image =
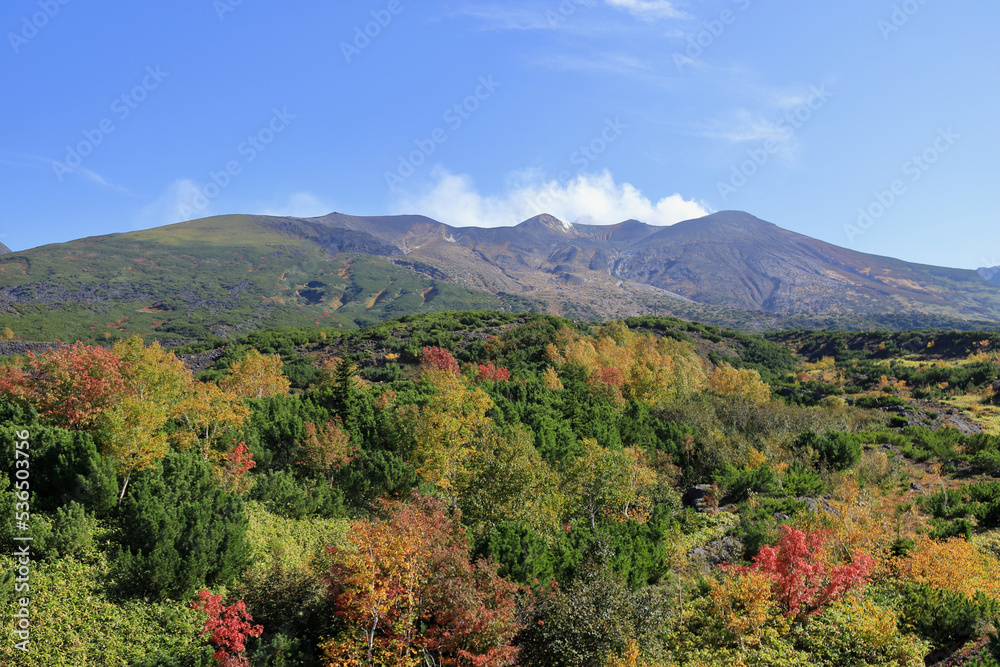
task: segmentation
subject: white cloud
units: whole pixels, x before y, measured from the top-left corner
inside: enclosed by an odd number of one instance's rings
[[[145,229],[212,215],[211,202],[202,193],[200,186],[190,179],[182,178],[172,182],[157,199],[142,209],[133,224],[133,229]]]
[[[689,18],[688,14],[676,7],[676,3],[671,0],[606,0],[607,4],[613,7],[625,10],[644,20],[677,18],[682,19]]]
[[[335,207],[326,203],[314,194],[307,192],[299,192],[291,194],[285,203],[277,206],[266,206],[259,210],[255,210],[252,212],[262,215],[298,217],[303,218],[323,216],[333,211]]]
[[[613,224],[632,218],[654,225],[668,225],[706,215],[710,212],[704,204],[683,198],[680,194],[673,194],[654,202],[629,183],[616,183],[612,175],[606,170],[598,174],[580,174],[565,183],[543,178],[532,172],[521,172],[510,176],[504,194],[484,195],[478,192],[470,176],[436,168],[433,174],[434,184],[417,195],[404,193],[393,205],[394,212],[425,215],[450,225],[487,227],[512,226],[541,213],[548,213],[566,222],[589,224]]]

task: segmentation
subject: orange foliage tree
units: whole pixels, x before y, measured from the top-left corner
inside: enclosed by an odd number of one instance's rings
[[[921,534],[915,538],[915,548],[897,562],[899,575],[902,579],[965,595],[970,598],[981,592],[996,600],[1000,599],[1000,560],[977,549],[975,545],[960,536],[944,540],[935,540]]]
[[[510,643],[519,626],[515,620],[516,595],[521,588],[497,576],[497,564],[482,561],[470,562],[468,542],[458,516],[447,518],[443,502],[415,495],[409,503],[381,501],[384,518],[352,522],[348,537],[350,548],[330,548],[334,561],[328,576],[335,614],[348,628],[322,645],[327,665],[406,665],[427,664],[481,667],[512,665],[517,651]]]

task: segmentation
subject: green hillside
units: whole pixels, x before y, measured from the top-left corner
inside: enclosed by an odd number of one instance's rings
[[[341,231],[336,239],[301,222],[258,216],[230,215],[191,221],[145,231],[93,237],[0,256],[0,322],[21,339],[98,340],[131,332],[156,338],[202,338],[267,327],[321,325],[337,328],[356,328],[403,314],[468,308],[500,309],[502,300],[392,263],[387,257],[367,253],[389,247],[363,233]],[[342,251],[357,247],[359,252]]]

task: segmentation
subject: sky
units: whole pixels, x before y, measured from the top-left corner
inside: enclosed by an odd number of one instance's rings
[[[569,222],[610,224],[631,218],[662,226],[726,209],[744,210],[779,226],[852,249],[923,263],[965,268],[1000,265],[1000,216],[996,201],[1000,153],[1000,4],[993,0],[855,0],[783,3],[744,0],[365,0],[350,2],[231,0],[180,0],[97,5],[76,0],[7,0],[0,9],[0,71],[3,99],[0,133],[0,241],[15,250],[99,234],[123,232],[226,213],[316,216],[334,211],[356,215],[423,214],[452,225],[509,226],[545,211]]]

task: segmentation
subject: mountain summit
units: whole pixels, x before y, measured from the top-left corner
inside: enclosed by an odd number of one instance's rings
[[[781,228],[742,211],[726,211],[660,228],[633,219],[612,225],[570,224],[545,213],[508,228],[453,227],[423,215],[355,216],[338,213],[312,218],[241,215],[218,216],[142,231],[96,237],[0,255],[0,312],[9,316],[19,337],[31,330],[45,337],[88,338],[107,328],[194,337],[269,326],[362,326],[408,313],[469,308],[543,311],[581,318],[607,319],[647,314],[669,314],[735,325],[752,320],[770,327],[780,317],[875,319],[887,315],[909,318],[909,327],[931,323],[1000,322],[1000,289],[997,270],[970,271],[921,265],[852,251]]]

